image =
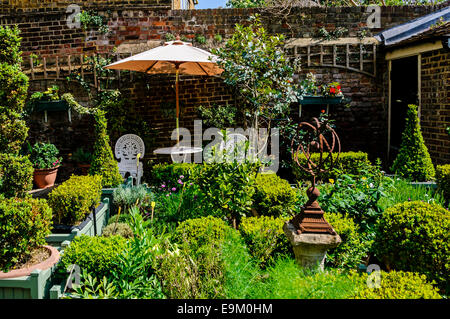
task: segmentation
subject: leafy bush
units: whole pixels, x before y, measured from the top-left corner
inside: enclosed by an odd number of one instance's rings
[[[450,164],[445,164],[447,165],[438,165],[436,168],[436,179],[438,187],[443,193],[444,199],[448,201],[449,199],[450,201]]]
[[[39,142],[34,145],[30,157],[30,161],[33,163],[33,167],[37,169],[49,169],[58,167],[61,164],[62,158],[58,157],[59,151],[54,144],[49,143],[45,143]]]
[[[338,177],[334,184],[327,186],[328,190],[324,191],[321,187],[321,194],[318,201],[325,212],[334,213],[347,214],[360,227],[361,231],[369,236],[369,239],[373,239],[374,233],[374,225],[382,213],[382,209],[378,205],[380,198],[386,196],[386,192],[392,188],[393,180],[385,176],[376,166],[370,171],[366,171],[362,176],[342,175]]]
[[[52,212],[44,199],[20,199],[16,198],[6,199],[0,194],[0,270],[4,271],[8,271],[17,263],[26,260],[34,249],[46,244],[45,237],[50,233],[51,225]]]
[[[324,217],[332,226],[339,235],[342,241],[337,247],[327,251],[326,264],[328,266],[339,268],[356,268],[362,261],[362,260],[367,254],[369,245],[365,240],[365,239],[359,232],[359,228],[350,217],[341,215],[341,214],[326,213]]]
[[[93,176],[78,176],[72,175],[68,180],[64,182],[52,191],[49,195],[48,201],[54,212],[55,221],[59,224],[74,225],[80,222],[91,212],[91,208],[99,205],[102,188],[101,182],[103,177],[97,175]]]
[[[194,184],[197,185],[199,200],[202,204],[202,209],[213,216],[220,217],[226,217],[233,225],[235,229],[241,218],[247,215],[251,212],[252,200],[255,190],[254,186],[255,184],[257,171],[259,170],[260,163],[247,161],[240,163],[236,161],[229,162],[204,164],[200,169],[196,170],[193,180]]]
[[[386,272],[380,271],[380,288],[369,288],[366,283],[367,279],[367,274],[362,276],[364,280],[362,282],[361,289],[352,297],[358,299],[440,299],[441,297],[435,287],[426,280],[426,276],[416,273],[397,271]]]
[[[6,197],[25,197],[28,191],[32,189],[33,175],[33,169],[32,164],[27,157],[15,155],[0,153],[0,194],[2,194]]]
[[[291,246],[283,231],[283,226],[286,219],[282,218],[277,218],[265,216],[253,217],[243,218],[239,227],[239,230],[248,248],[251,255],[263,266],[268,262],[274,260],[276,255],[281,254],[287,254],[292,251]]]
[[[93,158],[93,154],[90,152],[86,151],[85,152],[83,148],[77,148],[73,155],[72,156],[72,160],[78,163],[83,164],[89,164],[91,163]]]
[[[368,158],[368,154],[363,152],[343,152],[339,154],[333,152],[332,156],[334,164],[332,170],[319,176],[321,180],[328,182],[329,179],[335,179],[344,174],[349,175],[361,175],[363,172],[371,169],[371,164]],[[294,162],[293,168],[293,172],[298,181],[311,180],[311,175],[302,169]],[[308,162],[306,157],[301,151],[298,155],[298,161],[303,167],[307,167]],[[311,161],[318,164],[320,157],[320,153],[311,153]],[[326,169],[330,167],[330,159],[323,164]]]
[[[113,224],[117,222],[118,223],[125,223],[129,224],[131,219],[131,215],[129,214],[122,214],[122,213],[119,215],[115,215],[111,216],[109,220],[108,221],[108,225],[109,225]]]
[[[119,257],[126,248],[127,240],[120,236],[103,237],[99,236],[94,237],[83,235],[82,236],[76,237],[64,251],[64,253],[60,261],[60,265],[63,270],[66,270],[70,265],[75,264],[79,266],[83,270],[85,270],[98,278],[102,278],[104,276],[109,277],[119,261]]]
[[[115,224],[110,224],[103,229],[102,232],[102,236],[107,237],[114,236],[112,235],[117,235],[121,236],[125,238],[130,238],[134,235],[133,234],[131,227],[126,223],[113,223]]]
[[[141,185],[129,187],[124,185],[121,185],[113,191],[113,201],[116,206],[123,208],[122,212],[126,212],[131,206],[136,205],[140,207],[145,207],[149,206],[154,197],[152,193],[148,191],[146,185],[142,184]]]
[[[443,289],[450,281],[450,264],[449,260],[450,252],[450,243],[447,236],[450,232],[450,212],[444,208],[436,204],[430,204],[418,201],[398,204],[384,211],[377,225],[377,235],[374,247],[376,255],[392,268],[396,270],[400,270],[424,273],[431,280],[435,280]]]
[[[95,128],[96,140],[94,146],[93,160],[91,161],[90,175],[102,175],[102,185],[104,188],[111,187],[115,187],[123,183],[123,179],[119,172],[118,164],[113,155],[112,150],[109,144],[109,137],[107,133],[107,123],[104,111],[99,110],[94,114],[95,122]]]
[[[398,154],[391,168],[392,171],[404,178],[416,181],[430,181],[435,175],[435,170],[430,156],[422,135],[417,110],[418,106],[410,104],[408,106],[405,129],[402,134],[401,146]]]
[[[149,184],[158,188],[162,191],[171,191],[172,188],[176,188],[176,190],[171,192],[178,191],[184,183],[190,182],[192,172],[200,165],[195,164],[185,163],[178,163],[168,164],[164,163],[155,165],[151,169],[149,175],[146,180]]]
[[[266,215],[278,217],[279,216],[288,216],[293,214],[294,210],[294,206],[296,199],[296,191],[290,186],[289,182],[279,177],[275,174],[259,174],[256,179],[256,191],[253,198],[254,206],[259,215]]]

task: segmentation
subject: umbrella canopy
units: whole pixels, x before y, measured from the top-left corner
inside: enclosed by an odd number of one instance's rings
[[[210,76],[222,74],[223,70],[216,63],[217,57],[206,51],[192,46],[192,44],[180,41],[178,36],[176,41],[167,42],[163,45],[147,51],[116,62],[106,66],[107,69],[124,70],[143,72],[149,74],[176,74],[176,117],[177,139],[179,143],[179,74],[194,75],[205,75]]]
[[[216,65],[217,57],[206,51],[192,46],[192,44],[177,40],[175,41],[167,42],[163,45],[147,51],[116,62],[106,66],[107,69],[126,70],[136,71],[151,74],[176,74],[178,70],[179,74],[193,75],[205,75],[210,76],[222,74],[223,70]]]

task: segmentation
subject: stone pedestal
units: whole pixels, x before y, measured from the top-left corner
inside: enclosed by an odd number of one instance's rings
[[[321,234],[317,233],[299,233],[295,227],[291,222],[286,222],[283,227],[284,232],[293,246],[296,260],[299,265],[305,268],[309,268],[310,269],[318,267],[322,270],[324,269],[324,262],[327,250],[336,247],[342,241],[338,234],[333,235],[324,233]]]

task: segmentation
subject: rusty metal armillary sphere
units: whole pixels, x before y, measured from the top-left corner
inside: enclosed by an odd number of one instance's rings
[[[307,190],[308,202],[302,207],[301,212],[294,217],[291,221],[297,229],[297,233],[328,233],[335,235],[336,233],[328,222],[324,219],[322,210],[317,201],[320,194],[319,190],[315,187],[316,177],[330,170],[338,159],[341,149],[340,140],[333,128],[329,125],[327,120],[321,121],[317,118],[313,118],[312,124],[307,122],[302,122],[298,125],[296,134],[292,140],[291,146],[293,159],[299,167],[309,173],[312,179],[312,186]],[[306,158],[306,167],[299,162],[299,154],[303,154]],[[299,138],[300,132],[304,133],[302,139],[297,148],[294,147],[295,141]],[[313,162],[312,157],[312,153],[319,153],[319,159]],[[327,141],[325,135],[331,136],[331,140]],[[335,159],[333,156],[335,150],[338,154]],[[329,164],[325,169],[325,163]]]

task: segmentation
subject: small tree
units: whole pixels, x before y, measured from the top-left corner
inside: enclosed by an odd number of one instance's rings
[[[402,135],[401,145],[400,150],[391,168],[391,170],[400,176],[415,181],[427,181],[431,179],[435,176],[435,170],[421,132],[418,115],[417,106],[410,104],[407,112],[405,129]]]
[[[122,183],[123,179],[119,172],[118,166],[109,143],[109,137],[107,133],[107,123],[104,110],[99,109],[94,112],[95,124],[95,132],[96,136],[93,157],[89,174],[92,175],[100,175],[103,177],[102,182],[102,187],[115,187]]]
[[[269,127],[272,119],[287,115],[291,103],[297,101],[297,94],[293,82],[293,76],[299,65],[298,60],[290,61],[285,55],[284,48],[285,40],[283,35],[269,35],[261,23],[259,15],[250,17],[250,26],[236,25],[234,34],[227,42],[224,48],[212,49],[213,53],[218,56],[218,65],[225,70],[222,75],[226,83],[236,88],[244,103],[242,109],[256,130],[263,119]]]

